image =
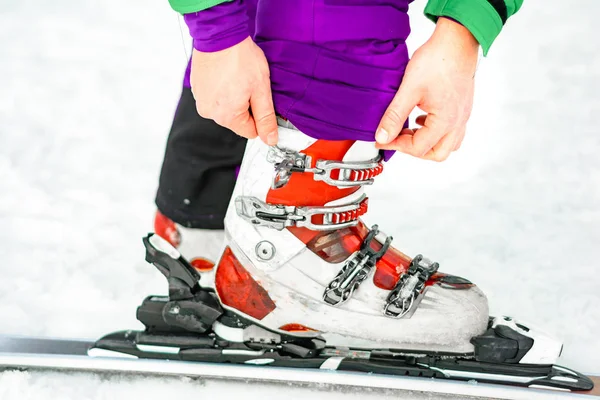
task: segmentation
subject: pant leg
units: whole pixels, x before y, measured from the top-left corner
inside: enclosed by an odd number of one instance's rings
[[[179,103],[174,118],[168,139],[155,202],[160,212],[175,222],[186,227],[208,229],[223,229],[225,215],[236,180],[237,170],[241,163],[247,139],[238,136],[231,131],[218,125],[214,121],[202,118],[197,113],[194,98],[188,85],[184,85]]]
[[[205,229],[223,229],[225,214],[235,185],[237,174],[244,154],[246,139],[235,135],[232,131],[220,126],[213,121],[202,118],[197,113],[190,87],[190,79],[191,59],[185,71],[182,94],[176,111],[168,139],[155,202],[160,212],[173,221],[187,227]],[[250,35],[254,36],[256,12],[258,0],[247,0],[248,13],[250,21]]]

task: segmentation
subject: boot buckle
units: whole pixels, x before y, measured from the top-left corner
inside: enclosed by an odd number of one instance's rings
[[[344,162],[325,160],[317,160],[314,175],[315,181],[322,181],[332,186],[343,187],[349,187],[370,185],[374,183],[374,177],[380,174],[383,170],[383,162],[380,155],[372,160],[361,162]],[[337,170],[337,178],[333,177]]]
[[[277,189],[286,185],[289,181],[293,172],[297,172],[312,173],[315,181],[322,181],[332,186],[343,187],[351,187],[369,185],[373,184],[375,176],[379,175],[383,170],[383,162],[380,155],[375,158],[364,162],[347,162],[327,160],[317,160],[314,168],[311,168],[312,162],[311,156],[274,146],[269,148],[266,160],[275,165],[275,174],[271,185],[272,189]]]
[[[255,197],[249,196],[240,196],[235,199],[236,212],[240,217],[256,226],[266,227],[281,230],[291,226],[302,227],[318,231],[336,230],[357,225],[359,217],[366,213],[368,204],[366,194],[354,202],[346,205],[336,206],[310,207],[300,207],[269,204]],[[318,222],[314,220],[323,220]]]
[[[273,146],[271,146],[267,154],[267,161],[275,165],[275,174],[271,185],[272,189],[277,189],[286,185],[291,177],[292,172],[306,172],[307,170],[306,166],[311,164],[311,157],[305,155],[297,152]]]
[[[392,237],[387,237],[381,248],[376,252],[371,246],[371,242],[379,232],[377,225],[374,225],[363,242],[359,251],[358,251],[348,259],[336,277],[330,282],[323,295],[323,300],[327,303],[333,306],[337,306],[349,300],[355,291],[363,281],[367,278],[379,259],[383,256],[388,249],[392,241]]]
[[[408,269],[400,278],[394,289],[388,295],[384,309],[384,315],[395,318],[401,318],[409,314],[410,311],[414,311],[421,298],[425,288],[426,281],[438,270],[439,266],[438,262],[433,262],[421,255],[417,255],[412,261]]]

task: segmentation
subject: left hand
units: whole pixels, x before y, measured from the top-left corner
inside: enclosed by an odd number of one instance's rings
[[[465,135],[466,125],[472,109],[474,90],[474,77],[477,66],[479,43],[466,28],[454,21],[441,17],[438,21],[434,32],[430,39],[416,51],[407,66],[404,78],[396,95],[381,120],[376,135],[377,147],[381,149],[397,150],[424,159],[439,161],[445,161],[452,152],[459,148]],[[417,123],[423,127],[416,129],[402,128],[413,109],[417,106],[428,114],[417,118]]]

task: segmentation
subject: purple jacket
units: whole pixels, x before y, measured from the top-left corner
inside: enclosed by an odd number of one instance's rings
[[[194,47],[201,51],[216,51],[235,45],[251,34],[269,60],[273,96],[276,112],[289,120],[307,135],[317,138],[334,140],[347,139],[374,141],[374,134],[380,120],[399,87],[409,58],[406,43],[410,30],[408,11],[410,0],[235,0],[198,12],[184,15],[194,41]]]

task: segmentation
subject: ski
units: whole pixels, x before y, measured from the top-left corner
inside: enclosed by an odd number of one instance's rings
[[[544,396],[551,390],[554,397],[575,398],[590,396],[596,379],[553,363],[555,358],[549,355],[561,353],[561,344],[539,331],[507,317],[490,317],[487,331],[471,339],[473,352],[458,353],[445,350],[398,348],[369,348],[333,345],[317,333],[301,336],[269,330],[221,306],[213,290],[200,285],[200,275],[178,252],[157,236],[150,234],[144,240],[147,261],[155,266],[168,279],[169,296],[148,296],[137,309],[137,318],[146,328],[142,331],[128,330],[111,333],[97,340],[79,340],[0,336],[0,369],[49,369],[156,375],[177,375],[208,379],[239,379],[248,381],[310,383],[457,394],[489,398],[528,399]]]
[[[261,364],[254,355],[253,362],[240,364],[180,360],[173,348],[162,350],[160,346],[150,347],[138,346],[138,356],[98,348],[95,340],[88,340],[0,336],[0,370],[37,370],[72,371],[115,374],[126,374],[150,376],[184,376],[193,378],[240,381],[258,383],[291,383],[297,385],[319,385],[327,387],[362,389],[382,389],[399,393],[415,393],[442,394],[476,398],[513,399],[547,399],[549,395],[556,399],[592,399],[600,393],[582,392],[550,391],[534,387],[526,388],[515,386],[478,382],[462,382],[438,378],[441,374],[421,373],[394,375],[377,372],[364,373],[358,368],[353,368],[351,363],[344,366],[341,355],[337,359],[329,357],[317,368],[311,368],[307,363],[295,369],[272,363]],[[121,332],[131,339],[137,335],[132,331]],[[596,383],[600,378],[594,377]]]
[[[145,325],[146,331],[123,331],[107,335],[95,343],[93,351],[110,351],[146,359],[166,359],[183,361],[267,365],[273,367],[289,367],[377,373],[396,376],[418,376],[534,387],[542,387],[578,391],[590,390],[595,386],[589,378],[570,369],[552,364],[553,360],[543,354],[561,352],[561,345],[549,337],[508,317],[490,318],[487,331],[471,340],[474,349],[473,353],[456,353],[417,349],[372,349],[329,346],[322,337],[298,337],[271,331],[222,308],[213,291],[199,285],[200,276],[179,253],[156,235],[149,235],[143,240],[146,250],[146,261],[156,266],[169,282],[169,296],[148,296],[137,309],[137,319]]]
[[[213,333],[201,336],[189,335],[159,335],[138,331],[121,331],[106,336],[99,340],[90,351],[94,354],[100,354],[104,351],[116,352],[144,359],[162,359],[183,361],[246,364],[282,367],[307,368],[341,371],[376,373],[398,376],[413,376],[507,384],[522,386],[568,390],[591,390],[594,383],[587,377],[564,367],[552,365],[543,365],[499,364],[480,362],[470,355],[428,354],[411,351],[382,349],[342,348],[325,346],[325,342],[317,339],[276,344],[266,343],[231,343],[221,340]]]

